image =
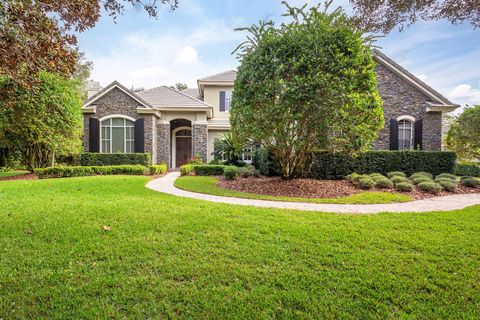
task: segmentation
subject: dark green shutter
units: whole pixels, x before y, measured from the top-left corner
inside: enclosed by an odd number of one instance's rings
[[[414,149],[418,150],[422,150],[423,130],[423,126],[422,119],[420,119],[416,121],[414,127]]]
[[[144,127],[144,118],[139,118],[141,119],[136,120],[134,124],[134,140],[135,152],[138,153],[144,153],[145,151]]]
[[[221,91],[219,92],[220,104],[220,110],[221,112],[225,112],[225,107],[226,103],[225,98],[225,91]]]
[[[392,118],[391,120],[390,118],[390,150],[398,150],[399,146],[398,145],[399,141],[398,140],[398,122],[397,120]]]
[[[89,120],[89,152],[99,152],[99,145],[100,131],[99,133],[100,128],[100,124],[98,119],[90,117]]]

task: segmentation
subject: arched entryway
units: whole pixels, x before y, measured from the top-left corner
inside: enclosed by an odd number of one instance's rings
[[[187,163],[192,156],[192,133],[191,122],[185,119],[176,119],[171,121],[171,138],[172,146],[171,144],[172,156],[172,167],[177,168]]]

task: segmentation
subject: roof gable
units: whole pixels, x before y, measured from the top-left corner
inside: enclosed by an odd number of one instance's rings
[[[236,78],[237,74],[237,70],[229,70],[223,72],[212,75],[199,79],[198,78],[198,82],[234,82]]]
[[[106,94],[116,88],[120,90],[130,97],[136,101],[142,106],[148,108],[152,108],[152,106],[136,94],[124,86],[122,85],[117,81],[114,81],[88,99],[82,107],[82,108],[86,108],[92,105],[96,101],[98,100]]]

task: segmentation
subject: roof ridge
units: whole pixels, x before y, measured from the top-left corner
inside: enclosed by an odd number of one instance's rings
[[[197,99],[174,88],[172,88],[168,86],[160,86],[166,88],[177,93],[181,94],[181,95],[186,97],[196,102],[199,102],[203,104],[203,105],[210,106],[210,105],[201,100]]]
[[[233,72],[237,73],[237,70],[235,69],[229,69],[231,70],[221,71],[223,72],[218,72],[218,73],[206,76],[199,79],[197,80],[200,81],[204,81],[205,79],[215,77],[229,72]]]

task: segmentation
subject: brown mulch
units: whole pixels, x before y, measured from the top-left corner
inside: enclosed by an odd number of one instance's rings
[[[217,184],[219,187],[243,192],[267,195],[308,198],[338,198],[366,191],[357,188],[349,182],[345,180],[327,180],[305,179],[305,178],[286,180],[276,177],[244,178],[239,177],[235,180],[227,180],[220,178]],[[418,190],[411,192],[400,192],[393,189],[372,189],[367,191],[380,191],[394,193],[402,193],[410,196],[415,199],[422,199],[453,194],[479,193],[480,189],[470,188],[459,185],[455,192],[450,192],[444,191],[436,195]]]
[[[34,180],[38,179],[38,175],[37,177],[34,173],[26,173],[28,174],[15,175],[17,176],[4,177],[0,178],[0,181],[20,180]]]

